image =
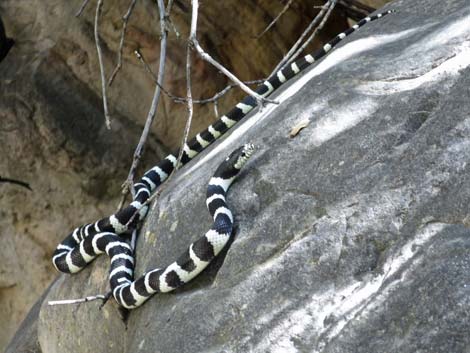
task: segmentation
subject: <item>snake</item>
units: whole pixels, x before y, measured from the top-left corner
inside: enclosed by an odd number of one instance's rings
[[[156,165],[144,173],[141,179],[134,185],[136,195],[128,206],[109,216],[95,222],[76,227],[57,247],[52,256],[52,262],[57,270],[64,273],[75,273],[80,271],[100,254],[106,252],[111,259],[110,285],[114,297],[119,304],[127,308],[134,308],[140,305],[154,292],[166,292],[173,289],[195,277],[207,260],[206,254],[194,254],[199,245],[211,243],[212,236],[226,238],[224,231],[219,229],[211,233],[213,228],[198,242],[192,244],[187,252],[177,261],[163,270],[153,270],[134,282],[132,281],[134,260],[131,248],[120,235],[136,228],[145,217],[148,210],[147,201],[154,191],[164,182],[177,166],[177,156],[179,152],[167,156]],[[179,166],[185,165],[239,122],[258,105],[258,101],[250,95],[244,98],[229,111],[184,145]],[[287,65],[279,70],[256,88],[255,92],[263,98],[267,97],[283,84],[322,58],[343,39],[367,23],[381,18],[396,11],[389,10],[363,19],[353,26],[336,36],[313,54],[308,54]],[[212,196],[217,195],[209,204],[209,210],[213,216],[215,224],[218,207],[210,205],[220,205],[230,220],[225,226],[231,229],[232,216],[225,204],[222,189],[229,186],[221,176],[210,179],[219,181],[221,189]],[[214,184],[209,183],[209,189],[215,190]],[[215,254],[215,246],[209,253]],[[225,161],[221,166],[227,167]],[[217,171],[223,174],[219,167]]]
[[[118,304],[127,309],[132,309],[141,305],[154,294],[169,292],[188,282],[200,273],[226,245],[232,235],[233,221],[233,215],[226,202],[226,194],[242,168],[251,156],[255,148],[253,144],[246,144],[232,152],[219,166],[208,184],[207,190],[206,205],[213,219],[213,225],[204,235],[190,245],[186,251],[174,262],[162,269],[154,269],[147,272],[135,281],[133,279],[134,259],[132,255],[133,251],[129,244],[113,232],[102,232],[92,237],[86,237],[72,252],[71,256],[81,256],[85,253],[91,257],[95,257],[100,254],[105,253],[110,257],[111,261],[109,276],[111,291],[114,298]]]

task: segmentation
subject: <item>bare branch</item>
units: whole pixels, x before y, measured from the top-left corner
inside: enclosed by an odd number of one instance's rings
[[[293,0],[289,0],[281,11],[274,19],[262,32],[255,36],[253,36],[257,39],[258,39],[263,36],[266,32],[270,30],[273,26],[279,19],[289,8]]]
[[[111,86],[113,82],[115,77],[120,69],[121,69],[122,63],[122,56],[125,36],[129,19],[131,15],[137,1],[138,0],[131,0],[131,2],[126,13],[122,18],[123,22],[119,47],[118,52],[118,58],[116,66],[112,73],[108,82],[108,85]]]
[[[99,33],[98,29],[99,25],[99,18],[101,10],[103,4],[103,0],[98,0],[96,8],[94,31],[95,40],[97,51],[100,70],[103,101],[103,105],[106,125],[109,130],[111,128],[110,117],[108,109],[107,95],[106,90],[106,81],[102,56],[102,52],[100,44]]]
[[[191,46],[189,41],[187,45],[186,66],[187,106],[188,112],[188,116],[184,131],[183,137],[177,159],[176,166],[172,173],[172,174],[179,168],[183,154],[184,150],[184,146],[186,145],[189,133],[193,115],[193,104],[191,86]],[[195,32],[195,25],[192,24],[197,21],[197,10],[198,12],[197,0],[192,0],[193,8],[191,23],[191,32],[190,37],[193,33],[193,29]]]
[[[191,43],[192,42],[188,41],[186,53],[186,81],[187,95],[186,99],[188,112],[188,116],[179,150],[175,167],[167,179],[167,183],[171,179],[175,172],[179,169],[184,150],[184,146],[186,145],[189,133],[193,115],[193,104],[191,86]],[[190,38],[195,30],[195,23],[197,23],[197,17],[198,5],[197,0],[191,0],[192,6],[193,4],[192,10],[191,27]],[[153,196],[157,197],[160,194],[161,190]]]
[[[18,180],[9,178],[5,178],[0,176],[0,183],[9,183],[18,185],[28,189],[31,191],[33,191],[32,190],[29,184],[25,182]]]
[[[336,5],[337,1],[338,0],[332,0],[328,2],[329,6],[326,13],[323,18],[321,22],[318,26],[312,33],[309,37],[302,45],[292,56],[289,60],[288,63],[289,63],[295,60],[303,51],[306,47],[313,39],[316,35],[324,26],[331,14]]]
[[[323,7],[322,7],[320,11],[311,22],[309,25],[296,42],[284,57],[274,69],[269,76],[270,78],[275,74],[287,64],[290,60],[293,54],[295,53],[302,43],[304,39],[308,34],[321,20],[324,15],[327,11],[329,7],[329,0]]]
[[[183,136],[176,163],[176,166],[172,172],[166,180],[165,185],[168,185],[168,181],[172,178],[174,174],[179,168],[184,150],[184,146],[186,145],[193,115],[193,104],[191,88],[191,77],[190,72],[191,68],[190,64],[191,60],[191,45],[201,48],[199,53],[201,56],[201,52],[212,60],[209,55],[204,52],[197,41],[196,36],[198,9],[198,0],[191,0],[192,8],[191,26],[187,49],[186,66],[187,88],[187,96],[186,100],[188,109],[188,117]],[[236,84],[241,87],[245,85],[232,74],[222,66],[213,60],[212,64],[221,70],[229,77],[233,77]],[[161,187],[143,203],[143,207],[149,205],[154,199],[158,198],[161,193],[165,188],[165,186]],[[130,218],[126,225],[130,225],[134,220],[138,213],[139,212],[135,212]],[[260,98],[259,102],[268,101],[252,91],[247,87],[249,91]],[[161,88],[161,82],[156,87]],[[141,55],[139,56],[143,59]]]
[[[78,17],[80,16],[87,5],[89,1],[90,0],[84,0],[81,6],[77,12],[76,12],[75,16]]]
[[[174,0],[168,0],[167,6],[166,9],[166,15],[169,16],[170,16]]]
[[[136,169],[140,161],[147,138],[152,124],[155,117],[159,100],[161,93],[161,87],[164,79],[164,75],[166,58],[167,37],[167,33],[165,25],[165,10],[163,0],[156,0],[159,8],[161,36],[159,71],[156,85],[151,105],[141,137],[134,153],[132,165],[125,183],[128,186],[123,189],[123,198],[124,200],[130,188],[133,197],[135,192],[133,186],[134,177]]]
[[[170,26],[178,39],[180,36],[180,34],[173,22],[172,23],[171,17],[170,17],[173,5],[174,0],[169,0],[167,6],[166,11],[166,15],[165,20],[168,26],[167,25],[168,29]]]
[[[135,54],[139,60],[143,65],[145,69],[150,75],[152,78],[155,84],[160,87],[160,88],[163,92],[165,94],[176,102],[178,103],[185,102],[185,98],[176,96],[171,93],[165,89],[164,88],[158,81],[157,77],[148,64],[143,56],[138,49],[134,51]]]
[[[237,84],[240,88],[248,94],[256,99],[259,105],[262,105],[267,102],[275,104],[278,104],[278,102],[270,99],[264,98],[254,91],[247,86],[233,74],[227,69],[216,61],[208,54],[203,50],[198,41],[194,36],[191,41],[196,50],[203,59],[208,62],[214,66],[225,75],[232,81]]]
[[[215,102],[226,94],[232,89],[239,86],[236,84],[228,84],[225,88],[218,92],[214,96],[207,98],[196,100],[193,99],[193,104],[205,104]],[[151,76],[155,83],[158,84],[157,78],[154,72],[153,72],[143,56],[138,50],[133,51],[137,57],[141,62],[146,70]],[[187,103],[187,98],[174,95],[168,91],[162,86],[160,86],[161,90],[170,98],[176,103]],[[244,81],[244,84],[248,85],[257,84],[261,83],[265,81],[264,79],[258,79],[260,80]]]
[[[97,295],[93,296],[88,296],[83,298],[75,299],[58,300],[54,301],[48,301],[48,305],[50,306],[61,305],[65,305],[76,304],[93,301],[97,300],[101,300],[106,301],[109,297],[106,295]]]
[[[192,0],[192,13],[191,28],[190,32],[189,41],[194,47],[203,60],[207,61],[214,66],[225,75],[232,81],[237,84],[240,88],[248,94],[253,97],[257,100],[258,104],[262,106],[266,102],[278,104],[278,102],[265,98],[259,95],[259,94],[252,90],[227,69],[216,61],[207,53],[203,50],[199,43],[197,39],[197,33],[198,4],[198,0]]]

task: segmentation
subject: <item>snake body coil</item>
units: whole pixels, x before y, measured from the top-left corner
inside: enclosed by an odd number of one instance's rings
[[[208,204],[209,210],[214,218],[214,227],[217,223],[217,236],[212,229],[197,242],[192,244],[186,253],[177,261],[165,269],[152,271],[132,283],[134,260],[130,246],[119,235],[135,228],[139,222],[145,218],[148,208],[145,203],[153,192],[168,176],[176,166],[176,157],[171,154],[146,172],[139,182],[134,185],[136,193],[133,201],[125,208],[110,216],[74,229],[57,247],[53,255],[53,263],[57,270],[67,273],[74,273],[80,271],[100,253],[106,252],[111,257],[111,268],[110,279],[114,297],[122,305],[128,308],[133,308],[143,303],[152,293],[169,291],[190,280],[205,267],[212,257],[220,250],[219,245],[230,235],[228,231],[231,227],[231,213],[225,206],[225,193],[231,183],[215,186],[214,180],[222,180],[214,175],[208,188],[214,191],[213,199]],[[252,96],[247,96],[230,111],[184,145],[181,164],[186,164],[226,132],[256,107],[257,102]],[[257,88],[256,92],[263,97],[267,97],[285,82],[320,59],[344,38],[368,22],[373,21],[395,11],[391,10],[371,17],[367,17],[336,37],[312,55],[307,55],[281,69]],[[223,224],[217,217],[230,219]],[[209,251],[209,246],[203,246],[211,243],[213,250]],[[227,227],[227,232],[221,229]],[[217,173],[222,173],[219,168]]]

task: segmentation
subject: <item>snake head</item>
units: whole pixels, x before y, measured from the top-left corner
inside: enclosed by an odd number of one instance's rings
[[[253,153],[255,149],[255,145],[251,144],[246,144],[238,148],[231,153],[218,168],[213,177],[219,177],[228,180],[234,177],[238,174],[241,169],[246,163]]]
[[[250,157],[251,157],[255,150],[255,146],[251,143],[249,143],[242,146],[230,154],[227,160],[235,169],[240,170],[246,163]]]

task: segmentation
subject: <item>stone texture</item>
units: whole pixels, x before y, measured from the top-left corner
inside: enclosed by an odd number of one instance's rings
[[[4,0],[0,2],[0,14],[8,37],[15,39],[15,44],[0,63],[0,175],[27,181],[34,192],[9,184],[0,183],[0,316],[9,318],[0,322],[0,350],[4,347],[29,309],[56,275],[49,259],[56,245],[73,227],[109,214],[117,207],[120,185],[125,180],[133,151],[140,135],[153,92],[153,83],[131,52],[138,47],[154,68],[158,65],[159,41],[157,8],[154,1],[140,0],[130,21],[124,52],[124,67],[109,90],[110,106],[113,120],[111,132],[104,127],[98,68],[93,34],[94,2],[90,2],[80,19],[73,16],[83,0],[66,1]],[[266,75],[296,38],[318,9],[314,9],[311,2],[297,2],[271,31],[258,41],[251,37],[271,21],[283,5],[279,2],[224,1],[201,4],[199,39],[208,51],[243,79],[253,79]],[[150,166],[178,144],[187,114],[184,105],[175,104],[164,96],[148,143],[143,165]],[[170,35],[165,86],[174,93],[182,95],[185,91],[184,52],[189,16],[187,2],[176,1],[172,18],[181,34],[180,38]],[[121,17],[127,11],[128,0],[105,2],[100,30],[108,76],[114,67],[121,29]],[[225,78],[196,57],[193,69],[193,93],[196,98],[211,96],[228,82]],[[193,127],[198,131],[215,119],[212,106],[207,105],[196,109]],[[315,44],[326,40],[346,26],[346,20],[336,15]],[[229,107],[242,95],[235,91],[219,103],[220,112]],[[5,48],[2,43],[0,50],[3,54]]]
[[[226,138],[187,166],[172,180],[150,212],[138,245],[138,273],[171,262],[185,247],[208,229],[210,221],[204,206],[204,191],[211,173],[229,151],[249,140],[261,147],[229,194],[237,224],[234,243],[200,277],[174,293],[157,296],[130,313],[127,330],[111,301],[99,312],[99,303],[57,307],[46,306],[48,300],[78,297],[105,291],[108,260],[101,258],[77,276],[62,276],[50,289],[40,311],[38,327],[40,347],[44,353],[67,352],[360,352],[468,352],[470,348],[470,288],[468,283],[470,245],[469,112],[470,62],[470,12],[465,0],[402,0],[390,5],[400,13],[370,24],[344,42],[322,62],[275,93],[280,103],[253,113]],[[296,138],[288,138],[290,128],[306,118],[311,122]]]

